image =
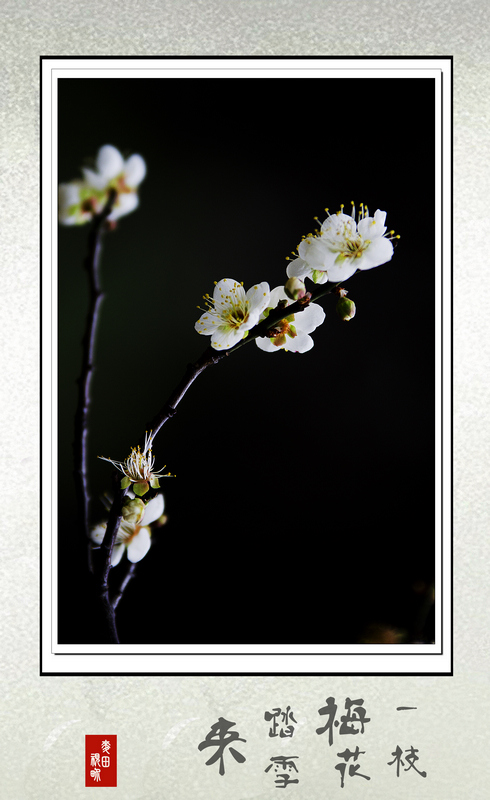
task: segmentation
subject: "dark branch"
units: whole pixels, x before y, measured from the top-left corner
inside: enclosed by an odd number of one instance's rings
[[[75,425],[75,436],[73,445],[74,459],[74,476],[82,530],[84,537],[88,536],[90,494],[88,486],[87,465],[88,415],[89,414],[91,381],[94,365],[94,350],[99,313],[103,295],[100,284],[99,267],[101,244],[105,221],[111,212],[117,194],[113,189],[102,212],[94,217],[89,236],[88,253],[84,261],[84,268],[87,272],[89,287],[89,307],[86,320],[85,332],[82,341],[82,362],[81,373],[78,379],[78,398],[74,421]]]
[[[116,608],[121,599],[126,588],[128,584],[135,575],[136,568],[136,564],[128,561],[128,562],[124,576],[122,579],[118,588],[114,594],[111,600],[114,610]]]

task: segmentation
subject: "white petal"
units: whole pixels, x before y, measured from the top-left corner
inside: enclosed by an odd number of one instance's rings
[[[291,304],[292,300],[287,296],[283,285],[274,288],[270,293],[269,301],[266,308],[274,310],[277,306],[280,300],[286,300],[289,306]],[[265,308],[261,313],[259,321],[262,321],[265,317]]]
[[[234,304],[245,304],[245,296],[243,288],[235,279],[226,278],[219,281],[214,288],[213,297],[214,312],[220,319],[220,324],[223,324],[223,320],[227,318]]]
[[[365,218],[359,222],[358,229],[364,240],[368,239],[372,240],[383,235],[386,231],[386,227],[384,223],[386,216],[386,212],[381,212],[377,210],[374,218],[370,217]]]
[[[243,333],[251,329],[257,325],[260,319],[260,315],[259,311],[256,307],[255,309],[249,311],[248,318],[245,322],[240,325],[240,329]]]
[[[118,544],[125,543],[134,533],[136,529],[136,524],[123,520],[117,532],[115,541],[117,545]]]
[[[270,338],[264,337],[259,337],[255,339],[258,348],[266,352],[275,352],[281,349],[281,347],[275,346]]]
[[[100,545],[102,542],[106,531],[107,523],[102,523],[95,526],[90,529],[90,539],[95,543]]]
[[[104,176],[107,182],[113,179],[123,171],[124,165],[124,161],[120,152],[113,145],[106,145],[101,147],[97,155],[96,162],[97,169],[101,176]]]
[[[81,183],[71,182],[72,183],[60,184],[58,188],[58,195],[59,205],[63,207],[71,206],[80,203],[80,195]]]
[[[385,222],[387,214],[387,212],[382,211],[378,209],[377,209],[374,216],[375,221],[377,226],[381,227],[385,226]]]
[[[136,188],[143,180],[146,174],[146,165],[144,159],[138,154],[134,154],[124,163],[124,173],[126,185],[131,188]]]
[[[134,192],[129,193],[123,193],[118,195],[114,209],[109,216],[108,219],[115,220],[131,212],[137,208],[139,201],[137,194]]]
[[[66,225],[76,225],[81,224],[81,220],[78,215],[68,214],[67,212],[60,209],[58,218],[60,223]]]
[[[318,326],[322,324],[325,318],[325,313],[323,309],[319,304],[312,303],[301,312],[295,315],[295,320],[294,324],[298,333],[298,334],[303,333],[308,334],[315,330]]]
[[[145,527],[142,527],[137,535],[132,539],[127,548],[127,555],[129,562],[136,563],[144,557],[150,548],[151,544],[151,540],[149,528]]]
[[[362,270],[370,269],[385,263],[392,259],[393,251],[393,246],[390,240],[382,236],[381,238],[374,240],[364,252],[363,257],[359,261],[358,268]]]
[[[121,560],[123,556],[125,548],[125,544],[114,544],[111,560],[111,564],[114,568]]]
[[[313,340],[308,334],[304,333],[299,333],[296,337],[292,339],[287,336],[287,342],[284,349],[294,352],[302,353],[306,352],[312,348],[314,344]]]
[[[296,258],[289,263],[286,271],[288,277],[295,277],[302,278],[307,277],[311,274],[311,269],[304,260],[300,258]]]
[[[315,238],[309,238],[302,241],[298,249],[300,258],[307,262],[308,265],[313,268],[323,268],[323,267],[327,253],[327,245],[326,240],[322,241]]]
[[[105,175],[101,175],[93,170],[86,168],[82,168],[82,172],[84,176],[85,181],[88,186],[94,189],[101,191],[105,189],[109,181]]]
[[[359,267],[358,262],[362,259],[351,258],[347,258],[343,260],[340,260],[329,267],[327,275],[329,281],[334,282],[338,282],[346,280],[354,274]]]
[[[141,523],[143,525],[148,525],[155,521],[163,514],[164,506],[164,498],[162,493],[158,494],[147,503]]]
[[[256,312],[258,316],[269,304],[270,292],[269,284],[265,282],[253,286],[246,292],[246,297],[250,305],[250,313]]]
[[[326,219],[322,225],[322,231],[327,233],[330,235],[336,235],[339,230],[342,236],[346,230],[349,236],[356,236],[356,224],[354,219],[349,215],[342,213],[337,214],[333,214]]]
[[[205,312],[195,324],[195,329],[199,333],[205,335],[210,335],[222,324],[222,320],[215,314],[211,312]]]
[[[243,337],[244,331],[243,327],[239,328],[230,328],[223,326],[216,329],[212,336],[211,343],[212,347],[216,349],[229,349],[240,341]]]
[[[228,278],[224,278],[219,281],[214,288],[213,297],[214,301],[218,303],[223,303],[227,305],[229,301],[225,301],[225,298],[230,297],[232,292],[237,299],[241,301],[245,301],[245,292],[241,284],[234,279]]]

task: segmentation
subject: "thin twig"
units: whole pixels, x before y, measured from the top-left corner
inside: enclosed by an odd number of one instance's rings
[[[100,308],[103,297],[100,282],[99,268],[102,238],[106,221],[112,210],[117,194],[116,190],[111,190],[105,206],[100,214],[95,215],[89,235],[88,252],[84,262],[84,268],[87,272],[89,287],[89,304],[84,335],[82,341],[82,363],[81,372],[78,382],[78,398],[75,416],[75,436],[73,445],[74,461],[74,477],[79,511],[80,529],[85,541],[89,534],[90,495],[88,484],[87,457],[88,418],[91,395],[91,382],[94,366],[94,352]],[[107,576],[102,575],[99,585],[100,589],[99,598],[101,610],[106,624],[110,642],[118,643],[118,639],[113,608],[108,596]],[[93,570],[91,549],[89,547],[89,568]]]
[[[124,576],[120,583],[119,587],[116,591],[111,600],[114,610],[116,608],[121,599],[126,588],[128,584],[135,575],[136,568],[136,564],[128,561],[128,565]]]
[[[101,214],[95,215],[89,237],[88,254],[84,261],[84,268],[87,272],[89,285],[90,299],[86,322],[85,332],[82,341],[82,366],[78,384],[78,400],[75,415],[75,436],[73,445],[74,459],[74,475],[81,526],[84,537],[88,537],[90,496],[87,473],[87,446],[91,380],[94,366],[94,350],[100,306],[104,296],[100,285],[99,264],[104,223],[111,212],[117,193],[113,189]]]

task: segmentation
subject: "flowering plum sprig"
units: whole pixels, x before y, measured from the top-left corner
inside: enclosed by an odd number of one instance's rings
[[[95,214],[101,213],[109,197],[111,190],[116,192],[113,208],[107,218],[111,222],[133,211],[138,205],[137,188],[146,175],[146,165],[144,159],[138,154],[133,154],[125,161],[118,149],[111,145],[104,145],[98,152],[95,162],[95,169],[81,168],[85,180],[77,180],[59,185],[59,221],[65,225],[81,225],[91,220]]]
[[[195,328],[199,334],[211,336],[211,346],[215,349],[227,349],[238,343],[258,322],[261,314],[269,304],[270,292],[268,283],[264,282],[254,285],[246,293],[242,285],[233,279],[225,278],[216,283],[212,299],[209,294],[203,296],[207,306],[205,312],[195,324]]]
[[[303,353],[311,349],[315,343],[310,335],[325,319],[325,312],[321,306],[311,302],[304,310],[297,314],[287,315],[270,329],[268,337],[258,337],[255,342],[259,348],[267,352],[274,352],[280,349],[288,351]],[[279,303],[283,304],[285,309],[294,302],[288,295],[284,286],[278,286],[270,292],[270,305],[261,316],[263,320]]]
[[[111,558],[111,566],[116,566],[121,560],[126,549],[128,560],[132,563],[137,563],[146,555],[151,545],[151,531],[149,526],[162,516],[164,509],[164,499],[162,494],[158,494],[145,505],[140,499],[132,499],[123,509],[123,519],[117,532]],[[92,527],[90,531],[90,538],[94,544],[101,545],[104,538],[107,526],[106,521]]]
[[[305,236],[297,247],[298,255],[288,266],[287,273],[289,277],[310,278],[314,283],[338,282],[346,280],[358,270],[367,270],[385,263],[391,259],[393,254],[393,245],[394,231],[388,231],[385,225],[386,213],[378,209],[372,218],[366,205],[360,204],[357,225],[355,219],[355,205],[352,201],[351,215],[343,214],[343,204],[340,211],[333,215],[329,215],[318,230]]]
[[[152,454],[152,432],[145,434],[145,445],[142,453],[139,446],[131,448],[130,455],[122,462],[100,456],[97,457],[113,464],[124,476],[121,480],[120,484],[122,489],[128,488],[131,484],[135,494],[141,497],[149,491],[149,488],[159,488],[159,478],[171,476],[170,472],[164,474],[161,470],[154,473],[153,468],[155,459]]]

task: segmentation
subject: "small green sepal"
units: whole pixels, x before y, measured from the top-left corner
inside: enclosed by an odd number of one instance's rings
[[[125,489],[129,487],[131,483],[130,479],[126,476],[124,476],[121,480],[120,485],[121,489]]]
[[[133,490],[135,494],[139,497],[144,496],[149,490],[149,486],[148,481],[144,480],[145,481],[138,481],[133,484]]]

